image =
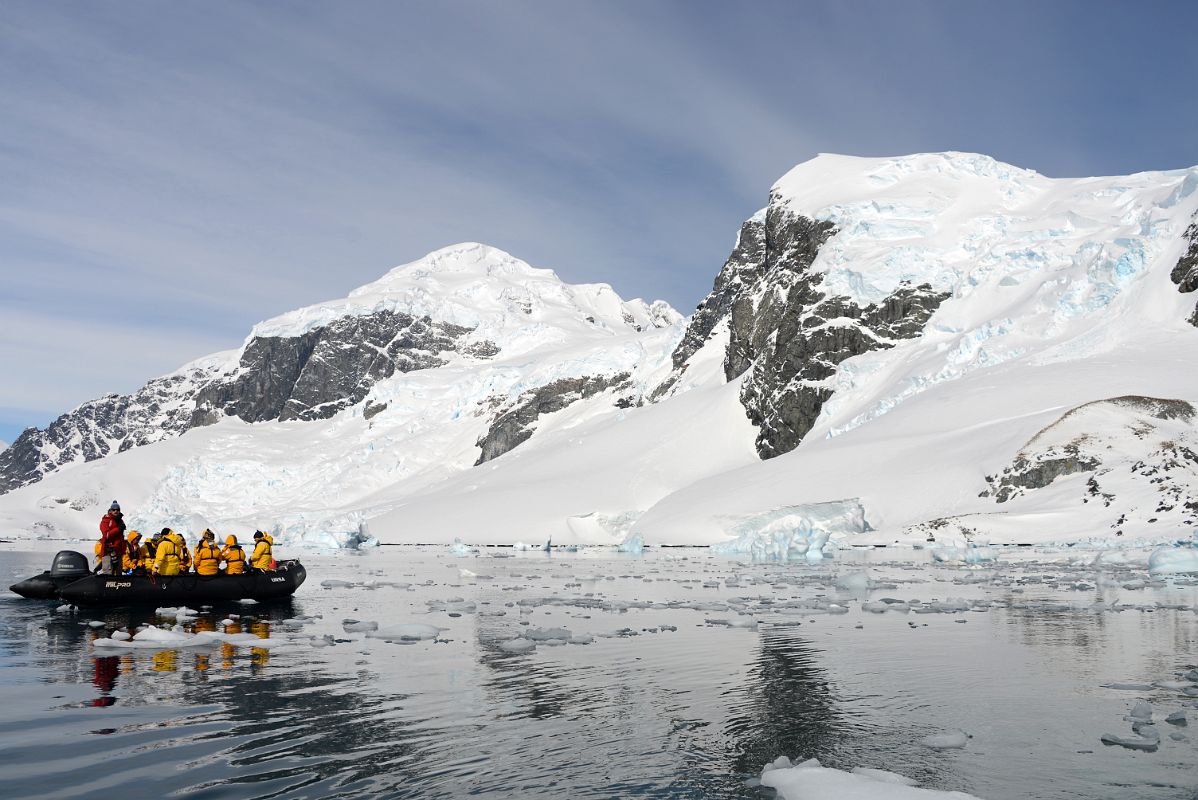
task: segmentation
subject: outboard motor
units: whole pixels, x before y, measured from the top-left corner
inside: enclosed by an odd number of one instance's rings
[[[60,589],[91,574],[87,557],[76,551],[58,551],[53,560],[51,569],[41,574],[12,585],[10,589],[21,596],[34,599],[56,599]]]
[[[90,574],[89,563],[87,557],[76,551],[64,550],[57,553],[54,557],[50,571],[51,576],[57,578],[84,577]]]

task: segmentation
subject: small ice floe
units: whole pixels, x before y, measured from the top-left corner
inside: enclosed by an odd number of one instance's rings
[[[1112,683],[1102,684],[1099,688],[1104,688],[1117,690],[1138,691],[1148,691],[1153,688],[1151,684],[1144,683],[1122,682],[1110,682]]]
[[[334,636],[327,634],[322,637],[312,639],[309,643],[310,646],[316,648],[322,648],[332,646],[335,644]]]
[[[435,639],[445,628],[419,623],[407,623],[381,627],[376,630],[366,632],[365,637],[381,639],[385,641],[414,641]]]
[[[237,624],[235,620],[230,617],[221,620],[219,624],[223,626],[227,626]]]
[[[472,579],[477,577],[477,573],[465,568],[459,568],[459,576],[464,579]]]
[[[1129,714],[1124,717],[1125,720],[1135,722],[1151,722],[1153,714],[1153,708],[1151,704],[1146,701],[1141,700],[1136,702]]]
[[[920,744],[933,749],[957,749],[964,748],[969,737],[965,732],[959,729],[950,729],[937,734],[927,736],[919,740]]]
[[[239,604],[246,605],[254,605],[258,603],[258,601],[250,598],[244,598],[237,601]]]
[[[169,607],[157,608],[155,612],[157,616],[170,619],[172,618],[179,622],[191,620],[199,615],[199,611],[183,606],[181,607]]]
[[[462,557],[470,555],[470,548],[463,543],[460,538],[455,538],[453,542],[448,548],[450,555],[457,557]]]
[[[352,588],[355,584],[349,581],[337,579],[327,579],[321,582],[321,586],[326,589],[335,588]]]
[[[110,633],[110,638],[117,641],[128,641],[133,637],[127,631],[121,630],[117,630]],[[1181,715],[1184,717],[1184,713]],[[1183,720],[1182,724],[1184,724],[1184,720]]]
[[[538,627],[523,632],[521,637],[536,641],[546,641],[554,639],[568,641],[573,635],[567,628],[555,628],[543,629]]]
[[[97,629],[106,627],[106,623],[103,621],[94,620],[88,622],[87,625],[92,628]]]
[[[888,611],[892,611],[902,613],[907,613],[910,609],[909,603],[892,598],[883,598],[877,601],[869,601],[862,603],[862,610],[871,613],[884,613]]]
[[[1178,711],[1169,714],[1166,718],[1164,722],[1177,726],[1188,726],[1187,714],[1183,711]]]
[[[361,621],[353,619],[345,619],[342,624],[344,631],[348,633],[377,631],[379,626],[377,621]]]
[[[500,642],[498,646],[501,650],[511,653],[525,653],[535,650],[537,646],[537,642],[526,638],[516,638]]]
[[[213,632],[186,633],[179,624],[168,630],[151,626],[143,628],[130,638],[109,637],[95,640],[92,644],[97,648],[114,649],[131,649],[158,650],[209,647],[224,643],[240,647],[275,648],[289,644],[285,639],[263,639],[251,633],[229,634]]]
[[[1120,746],[1129,749],[1153,752],[1158,749],[1160,736],[1152,730],[1152,736],[1122,736],[1111,734],[1104,734],[1099,738],[1103,744],[1111,746]]]
[[[978,800],[974,796],[959,792],[948,792],[918,788],[913,780],[897,773],[877,769],[855,768],[851,772],[824,767],[814,758],[792,765],[789,759],[781,757],[765,767],[757,784],[765,787],[775,789],[782,800],[916,800],[951,797],[957,800]]]
[[[55,611],[57,613],[71,613],[75,611],[76,607],[67,603],[56,608]]]

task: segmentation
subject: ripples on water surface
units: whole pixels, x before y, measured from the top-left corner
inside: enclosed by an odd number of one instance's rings
[[[1160,721],[1195,700],[1174,689],[1117,690],[1102,683],[1172,681],[1198,663],[1198,590],[1192,584],[1120,588],[1144,572],[1118,567],[1100,577],[1092,568],[1042,562],[1001,565],[994,580],[959,583],[980,573],[940,566],[879,561],[879,553],[845,553],[837,564],[819,567],[737,563],[695,550],[661,551],[642,558],[614,558],[610,552],[453,558],[442,549],[383,548],[361,555],[305,556],[310,582],[285,606],[219,606],[186,624],[188,630],[217,629],[228,614],[244,614],[241,630],[295,641],[278,649],[217,647],[107,653],[90,642],[118,628],[155,620],[151,611],[55,611],[58,603],[23,600],[7,592],[0,602],[0,771],[4,797],[363,797],[771,797],[744,782],[777,756],[818,757],[826,766],[883,768],[908,775],[927,787],[968,791],[984,798],[1193,798],[1198,796],[1198,734]],[[1123,717],[1138,698],[1153,701],[1164,737],[1156,753],[1100,745],[1102,733],[1130,734]],[[445,628],[437,640],[400,644],[344,632],[344,619],[429,623]],[[932,600],[961,597],[995,602],[991,610],[933,614],[864,612],[861,601],[884,598]],[[538,626],[594,635],[595,641],[508,654],[498,643]],[[51,553],[1,552],[0,575],[14,579],[45,570]],[[836,590],[834,576],[862,568],[868,558],[871,578],[894,586],[853,595]],[[972,735],[965,750],[929,751],[918,739],[956,726]],[[849,606],[846,614],[805,613],[786,602],[822,596]],[[411,584],[321,588],[325,579]],[[756,630],[707,622],[746,620],[737,611],[751,612]],[[1098,600],[1138,606],[1117,612],[1089,607]],[[429,602],[476,603],[431,609]]]

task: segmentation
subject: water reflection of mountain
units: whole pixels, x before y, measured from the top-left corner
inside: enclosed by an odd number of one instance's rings
[[[792,627],[776,627],[762,630],[756,659],[742,686],[729,693],[739,700],[723,730],[731,746],[732,762],[729,770],[742,774],[759,773],[763,766],[778,757],[825,758],[835,752],[846,733],[846,719],[826,671],[820,665],[820,653]]]

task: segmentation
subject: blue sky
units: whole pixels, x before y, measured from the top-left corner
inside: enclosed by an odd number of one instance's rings
[[[821,152],[885,155],[953,149],[979,152],[1056,177],[1127,173],[1198,165],[1198,100],[1192,46],[1198,3],[1010,2],[521,2],[29,2],[9,0],[0,9],[0,239],[0,439],[11,442],[26,425],[42,426],[78,403],[111,392],[126,392],[201,355],[238,346],[255,322],[306,304],[342,296],[394,266],[458,241],[485,241],[573,282],[608,282],[624,297],[663,298],[687,314],[709,289],[742,220],[763,205],[770,185],[791,167]]]

